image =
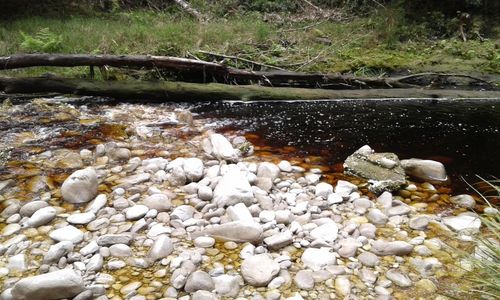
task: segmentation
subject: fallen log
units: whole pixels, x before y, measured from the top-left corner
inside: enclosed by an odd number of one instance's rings
[[[181,8],[189,14],[199,20],[197,21],[204,22],[206,19],[207,18],[195,9],[187,2],[183,0],[174,0],[175,3]]]
[[[218,84],[214,83],[206,84],[179,82],[100,81],[92,80],[36,77],[30,78],[0,77],[0,91],[7,93],[55,93],[94,96],[110,97],[122,100],[154,100],[176,102],[189,102],[227,100],[306,100],[329,99],[358,99],[381,98],[500,98],[500,91],[439,90],[417,89],[380,89],[358,90],[334,90],[291,88],[275,88],[252,85],[241,86]]]
[[[0,70],[23,68],[41,66],[71,67],[82,66],[95,66],[99,67],[108,66],[123,68],[144,68],[165,70],[180,73],[187,81],[196,82],[219,82],[233,84],[259,84],[264,86],[285,87],[299,87],[333,89],[406,88],[422,87],[422,85],[409,80],[418,77],[418,73],[409,77],[391,78],[363,78],[346,75],[292,72],[284,70],[268,71],[252,71],[233,68],[220,64],[199,60],[174,57],[143,55],[95,55],[73,54],[18,54],[6,57],[0,57]],[[425,76],[440,77],[462,77],[488,88],[493,88],[492,84],[481,79],[463,75],[430,73]]]

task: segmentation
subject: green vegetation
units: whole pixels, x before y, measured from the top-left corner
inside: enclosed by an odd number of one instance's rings
[[[464,277],[465,281],[457,291],[449,291],[451,298],[470,299],[500,299],[500,215],[496,209],[495,204],[498,200],[500,196],[500,188],[498,180],[486,180],[478,176],[481,181],[473,185],[469,185],[482,199],[491,211],[489,214],[482,214],[481,219],[483,226],[481,233],[475,236],[474,243],[475,248],[472,254],[460,249],[456,249],[458,253],[461,253],[462,265],[467,272]],[[481,191],[477,190],[481,187]]]
[[[23,52],[52,52],[71,53],[168,55],[213,60],[213,56],[196,52],[200,50],[235,56],[293,71],[351,73],[364,76],[376,76],[395,73],[432,71],[477,74],[500,74],[499,38],[494,34],[483,41],[471,34],[471,39],[465,42],[460,39],[457,25],[449,24],[453,31],[444,38],[430,38],[430,25],[424,22],[417,25],[407,20],[401,7],[386,6],[373,9],[368,14],[352,15],[349,9],[340,11],[337,20],[307,20],[283,13],[278,20],[267,21],[266,11],[284,11],[292,1],[237,1],[224,0],[230,4],[208,6],[207,1],[190,1],[200,10],[213,17],[206,23],[200,23],[174,7],[170,7],[161,11],[154,9],[117,10],[112,13],[100,12],[74,14],[62,17],[52,16],[24,16],[0,22],[0,56]],[[70,70],[43,68],[9,71],[8,74],[37,74],[48,71],[78,75],[86,74],[85,68],[77,68]],[[256,67],[241,61],[225,60],[225,63],[239,67]],[[361,1],[345,1],[344,5],[353,5]],[[444,23],[448,20],[443,17],[433,23]],[[298,7],[290,7],[291,11],[297,11]]]

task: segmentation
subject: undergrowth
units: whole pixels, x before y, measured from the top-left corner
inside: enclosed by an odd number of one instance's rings
[[[212,60],[216,58],[196,52],[200,50],[235,56],[293,71],[336,73],[348,73],[367,76],[378,76],[386,74],[429,71],[500,74],[500,56],[498,52],[498,40],[492,39],[483,41],[475,40],[464,42],[456,37],[444,39],[431,39],[424,37],[425,27],[405,25],[401,12],[396,9],[379,9],[363,17],[352,17],[339,21],[289,21],[267,22],[261,13],[251,12],[214,18],[206,24],[202,24],[178,11],[161,12],[150,10],[120,11],[110,14],[75,15],[62,18],[40,17],[25,17],[9,21],[0,21],[0,56],[6,56],[15,53],[32,52],[88,53],[101,54],[139,54],[168,55]],[[35,68],[27,70],[8,71],[8,74],[33,74],[53,69],[47,68]],[[227,64],[242,67],[252,67],[241,62],[223,60]],[[69,71],[57,69],[58,73],[64,72],[82,76],[80,69]]]
[[[475,185],[468,185],[480,195],[490,212],[480,216],[483,226],[482,232],[474,236],[475,249],[471,254],[460,249],[456,249],[457,253],[461,253],[462,263],[467,272],[464,277],[464,282],[460,285],[458,290],[449,292],[451,298],[464,299],[500,299],[500,216],[495,204],[498,200],[500,196],[500,186],[498,180],[486,180],[480,177],[481,181]],[[482,186],[482,191],[478,190],[477,186]]]

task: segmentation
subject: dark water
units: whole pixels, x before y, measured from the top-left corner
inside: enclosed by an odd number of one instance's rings
[[[223,119],[220,131],[236,130],[244,133],[253,138],[252,142],[271,147],[272,151],[279,153],[283,147],[290,146],[295,147],[294,154],[319,155],[329,164],[342,163],[347,156],[363,145],[368,144],[378,152],[395,152],[401,159],[414,157],[442,161],[453,176],[479,174],[486,176],[498,176],[500,169],[500,99],[492,100],[469,99],[465,100],[409,100],[404,100],[337,100],[288,102],[284,101],[270,102],[223,102],[199,105],[194,110],[202,118]]]

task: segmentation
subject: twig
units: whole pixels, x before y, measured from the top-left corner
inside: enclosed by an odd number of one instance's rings
[[[310,2],[311,1],[305,0],[301,0],[304,2],[308,5],[316,10],[321,11],[323,10],[319,7]]]
[[[380,7],[384,8],[386,7],[379,2],[375,0],[370,0],[373,2],[380,6]]]
[[[328,51],[333,47],[331,46],[329,47],[328,47],[319,52],[316,56],[308,60],[303,63],[297,68],[296,67],[295,71],[299,71],[300,70],[304,67],[308,65],[322,57],[326,51]]]
[[[198,50],[197,52],[208,55],[216,57],[231,59],[233,60],[240,61],[252,64],[252,65],[256,65],[276,70],[287,71],[284,69],[276,66],[264,64],[265,63],[261,63],[247,59],[235,56],[227,55],[220,54],[202,50]]]
[[[191,58],[199,61],[203,61],[201,59],[188,51],[186,54],[187,54],[188,58]]]

